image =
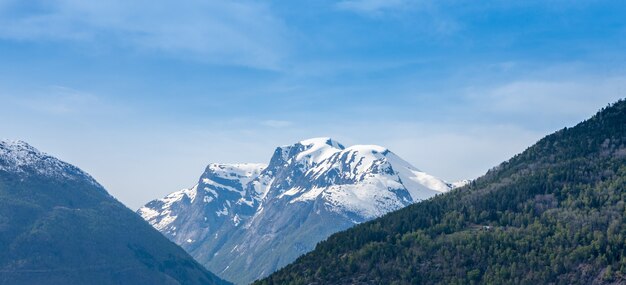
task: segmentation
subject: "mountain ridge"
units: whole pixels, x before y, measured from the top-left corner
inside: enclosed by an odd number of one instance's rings
[[[256,168],[243,182],[231,173],[241,171],[235,164],[210,164],[194,187],[171,194],[165,198],[152,201],[139,209],[138,213],[172,240],[182,246],[211,270],[238,283],[250,282],[260,276],[265,275],[295,259],[299,255],[312,249],[315,244],[332,233],[451,189],[454,185],[420,171],[384,147],[368,145],[345,146],[330,138],[314,138],[276,148],[268,164],[254,164]],[[216,176],[211,168],[219,167],[229,170]],[[184,198],[189,191],[195,199]]]

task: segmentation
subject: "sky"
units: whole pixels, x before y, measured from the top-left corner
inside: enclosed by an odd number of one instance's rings
[[[194,0],[178,1],[120,0],[98,1],[66,0],[0,0],[0,139],[21,139],[52,155],[76,165],[93,175],[111,194],[133,209],[176,190],[193,186],[208,163],[268,162],[275,147],[314,137],[331,137],[345,145],[374,144],[385,146],[420,169],[448,181],[476,178],[550,133],[586,119],[608,104],[626,96],[626,6],[622,1],[532,0],[523,1],[399,0],[326,0],[310,1]]]

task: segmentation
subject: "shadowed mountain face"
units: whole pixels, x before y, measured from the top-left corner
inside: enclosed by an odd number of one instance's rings
[[[467,186],[408,207],[334,235],[318,245],[316,249],[257,284],[626,284],[626,101],[622,101],[604,109],[592,118],[572,128],[565,129],[546,137],[525,151],[490,171]]]
[[[422,172],[383,147],[367,145],[346,147],[329,138],[316,138],[277,148],[268,165],[258,164],[210,164],[196,186],[173,193],[162,199],[152,201],[137,212],[172,240],[179,244],[208,268],[225,279],[244,284],[271,273],[314,248],[315,244],[336,232],[449,190],[455,186]]]
[[[168,240],[138,216],[112,197],[91,177],[79,169],[40,152],[24,142],[0,141],[0,284],[190,284],[227,284],[207,271],[180,248]]]

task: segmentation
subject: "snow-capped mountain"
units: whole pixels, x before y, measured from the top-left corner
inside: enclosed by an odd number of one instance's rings
[[[39,175],[51,178],[61,178],[73,180],[84,180],[96,185],[100,186],[91,176],[78,168],[72,165],[59,160],[38,150],[27,143],[22,141],[0,140],[0,171],[4,171],[24,175]]]
[[[386,148],[370,145],[359,145],[346,148],[341,144],[329,138],[316,138],[277,148],[268,165],[256,164],[210,164],[195,186],[171,194],[162,199],[155,200],[138,210],[139,214],[169,238],[183,247],[210,270],[228,280],[243,284],[267,275],[314,248],[315,244],[333,233],[452,189],[456,186],[419,170]]]

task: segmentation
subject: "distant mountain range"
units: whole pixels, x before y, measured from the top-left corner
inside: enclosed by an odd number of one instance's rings
[[[41,152],[22,141],[0,141],[0,284],[15,285],[30,284],[147,284],[228,284],[206,270],[182,249],[164,237],[138,216],[107,193],[105,189],[90,176],[76,167]]]
[[[467,186],[408,207],[334,235],[318,245],[316,249],[256,284],[262,285],[285,284],[554,284],[626,284],[626,101],[622,100],[602,110],[590,119],[572,128],[566,128],[544,138],[524,152],[501,164]]]
[[[241,284],[255,281],[258,285],[300,284],[626,284],[626,101],[622,100],[603,109],[589,120],[547,136],[522,153],[496,167],[477,180],[449,183],[421,171],[384,147],[369,145],[345,146],[329,138],[316,138],[277,148],[268,164],[210,164],[195,185],[149,203],[134,213],[108,194],[102,186],[82,170],[39,151],[23,141],[0,141],[0,285],[5,284],[230,284],[203,268],[202,264],[225,279]]]
[[[449,183],[421,171],[384,147],[369,145],[359,145],[346,148],[341,144],[329,138],[316,138],[277,148],[268,164],[210,164],[206,169],[195,186],[171,194],[162,199],[152,201],[137,211],[142,217],[173,241],[180,245],[210,270],[228,280],[241,284],[245,284],[267,275],[295,260],[299,256],[313,249],[316,244],[334,233],[453,189],[469,182]]]

